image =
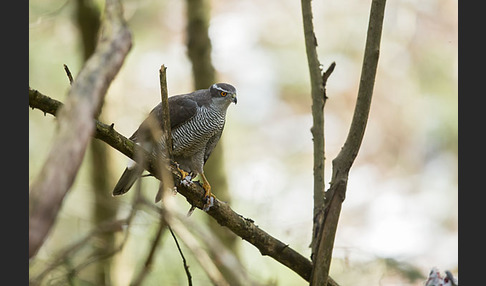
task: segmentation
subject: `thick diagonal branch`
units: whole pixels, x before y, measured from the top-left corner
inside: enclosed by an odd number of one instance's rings
[[[106,9],[102,35],[94,54],[88,59],[71,88],[65,105],[57,112],[59,128],[47,158],[39,174],[30,187],[29,208],[29,257],[33,257],[43,243],[55,220],[63,200],[73,183],[84,156],[87,145],[95,129],[93,119],[100,108],[109,85],[119,70],[131,46],[131,37],[122,16],[122,9],[120,3],[115,0],[106,0]]]
[[[304,279],[309,281],[312,269],[311,261],[306,258],[279,240],[273,237],[263,230],[258,227],[253,221],[242,216],[232,210],[230,206],[216,199],[214,204],[207,213],[215,219],[219,224],[228,228],[237,235],[250,243],[259,249],[262,255],[267,255],[286,266],[298,274]],[[136,160],[134,156],[134,152],[142,154],[145,160],[149,163],[147,168],[154,176],[160,179],[159,173],[155,172],[153,167],[156,159],[149,154],[143,149],[125,137],[114,130],[113,126],[108,125],[95,120],[96,131],[94,137],[103,141],[130,158]],[[204,191],[202,187],[196,183],[185,185],[181,183],[182,179],[180,173],[175,166],[171,165],[170,170],[179,193],[185,197],[190,204],[195,206],[200,209],[203,207],[203,201]],[[29,89],[29,106],[54,115],[56,114],[56,107],[62,106],[62,103],[48,97],[33,89]],[[330,280],[328,285],[337,285],[334,281]]]

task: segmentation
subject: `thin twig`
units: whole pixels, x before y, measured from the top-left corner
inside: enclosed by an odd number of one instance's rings
[[[156,151],[159,163],[159,171],[162,178],[159,189],[155,198],[155,202],[160,201],[168,191],[173,189],[174,185],[173,179],[168,169],[169,162],[172,157],[172,141],[170,117],[168,98],[167,78],[165,65],[162,65],[159,71],[160,88],[161,92],[162,117],[157,120],[162,120],[162,124],[156,124],[154,128],[161,129],[161,137],[165,139],[163,142],[156,140],[157,147]]]
[[[216,263],[220,269],[226,269],[227,271],[222,273],[235,285],[251,285],[255,286],[262,284],[251,278],[247,270],[236,255],[234,251],[227,246],[219,237],[214,235],[213,229],[205,227],[206,226],[186,218],[188,217],[181,215],[176,218],[183,223],[186,227],[192,233],[199,238],[209,254]]]
[[[71,73],[67,65],[65,64],[63,64],[63,66],[69,80],[70,85],[72,85],[73,81],[73,78]]]
[[[313,219],[314,217],[311,246],[311,258],[313,259],[316,249],[318,228],[322,221],[322,215],[324,207],[325,187],[324,177],[325,167],[325,150],[324,127],[324,113],[323,111],[327,98],[324,93],[323,79],[321,65],[318,58],[317,51],[317,40],[314,32],[311,0],[301,0],[304,35],[307,59],[310,77],[311,89],[313,125],[311,131],[313,138],[313,176],[314,180],[313,191],[313,198],[314,202],[313,209]]]
[[[192,220],[188,220],[186,216],[174,210],[170,213],[181,223],[195,236],[201,241],[214,261],[216,261],[219,268],[223,267],[232,271],[232,280],[230,281],[236,285],[260,285],[260,283],[251,279],[247,271],[232,251],[209,229],[205,228],[200,224]],[[145,204],[147,208],[157,214],[161,212],[160,207],[145,200]]]
[[[191,286],[192,286],[192,278],[191,274],[189,270],[189,265],[188,267],[187,262],[181,249],[177,239],[173,231],[169,226],[168,228],[174,240],[178,250],[181,256],[186,275],[188,279],[188,285]]]
[[[192,235],[184,224],[178,220],[168,208],[161,208],[161,212],[164,213],[164,217],[166,221],[171,228],[178,236],[187,247],[193,254],[194,257],[205,272],[210,280],[215,285],[222,286],[229,285],[218,268],[205,250],[201,247],[196,238]]]
[[[326,93],[326,89],[325,89],[327,81],[327,80],[334,70],[337,63],[333,62],[331,64],[325,72],[323,72],[322,76],[324,91],[324,96],[326,100],[327,98]]]
[[[167,71],[166,73],[167,67],[164,65],[162,65],[159,71],[159,75],[161,95],[161,102],[163,107],[162,112],[162,119],[163,125],[162,129],[163,131],[163,135],[165,139],[165,146],[169,146],[169,148],[165,148],[167,153],[168,158],[172,158],[172,144],[171,127],[169,107],[168,98],[167,75]]]

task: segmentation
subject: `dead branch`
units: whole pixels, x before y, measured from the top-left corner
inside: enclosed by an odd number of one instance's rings
[[[189,267],[181,249],[177,239],[174,233],[170,227],[169,226],[169,230],[173,238],[179,253],[183,262],[184,269],[188,280],[188,285],[191,286],[192,286],[192,276],[189,270]]]
[[[167,67],[163,64],[159,70],[160,89],[161,91],[162,113],[163,128],[157,127],[160,125],[155,124],[156,128],[161,130],[163,137],[165,140],[164,146],[172,146],[171,126],[170,119],[169,107],[168,98],[168,91],[167,84],[166,71]],[[160,201],[165,194],[173,190],[174,184],[172,177],[167,167],[169,165],[169,161],[172,157],[172,148],[162,148],[157,148],[158,153],[158,158],[160,165],[160,173],[162,178],[159,189],[155,198],[155,202]]]

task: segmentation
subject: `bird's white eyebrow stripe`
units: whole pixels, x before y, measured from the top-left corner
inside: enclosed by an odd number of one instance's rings
[[[232,92],[224,89],[218,86],[216,85],[218,84],[213,84],[213,88],[214,88],[221,91],[229,93],[233,93]]]

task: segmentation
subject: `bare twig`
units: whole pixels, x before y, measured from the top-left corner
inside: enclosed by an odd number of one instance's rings
[[[167,77],[166,73],[167,67],[164,65],[162,65],[159,71],[160,84],[161,94],[161,100],[163,108],[162,109],[162,117],[163,125],[162,129],[163,131],[163,135],[166,141],[164,146],[172,146],[171,126],[170,117],[168,98]],[[172,157],[172,147],[168,148],[165,148],[169,159]]]
[[[313,270],[311,285],[322,285],[328,281],[328,277],[337,226],[341,209],[342,203],[345,197],[349,171],[359,151],[366,127],[370,108],[377,68],[379,55],[381,36],[386,0],[372,0],[368,30],[361,76],[356,105],[350,129],[343,147],[337,156],[333,161],[333,172],[329,190],[326,193],[326,203],[325,216],[322,229],[319,235],[319,243],[318,248],[314,262],[315,266]]]
[[[149,117],[148,125],[152,140],[155,146],[156,160],[157,163],[155,165],[157,173],[161,179],[160,187],[155,200],[157,202],[161,199],[166,197],[166,190],[172,189],[174,185],[173,182],[172,177],[168,169],[168,165],[171,151],[171,148],[166,148],[163,146],[171,146],[171,133],[168,100],[168,96],[166,78],[166,68],[163,64],[159,71],[161,92],[162,112],[162,118],[160,119]],[[145,262],[144,266],[138,276],[134,280],[130,285],[140,285],[149,271],[155,251],[162,234],[162,232],[168,225],[163,213],[160,211],[160,218],[159,227]],[[162,125],[157,121],[162,119]],[[164,137],[163,141],[159,140]],[[140,164],[138,165],[145,166],[144,164]]]
[[[160,208],[161,212],[164,218],[171,228],[178,236],[189,249],[193,253],[194,257],[199,263],[202,268],[206,273],[211,281],[214,285],[229,285],[217,267],[209,256],[207,252],[201,247],[197,240],[179,220],[177,220],[173,213],[166,208]]]
[[[103,35],[94,54],[88,60],[79,74],[78,78],[74,81],[65,105],[59,110],[59,128],[48,156],[39,174],[30,187],[29,208],[30,212],[29,221],[29,258],[33,257],[41,246],[54,223],[63,200],[72,185],[82,161],[88,143],[95,129],[93,119],[102,102],[109,85],[119,70],[131,46],[131,37],[122,16],[122,9],[120,3],[115,0],[107,0]]]
[[[191,274],[189,270],[189,265],[188,267],[187,262],[181,249],[177,239],[172,229],[169,226],[169,230],[176,244],[178,250],[180,254],[182,259],[185,272],[188,279],[188,285],[191,286],[192,286],[192,278]]]
[[[173,189],[174,183],[171,175],[168,169],[167,170],[171,157],[172,159],[172,143],[171,128],[169,107],[168,98],[168,90],[167,85],[166,72],[167,68],[163,64],[159,71],[160,86],[161,92],[162,114],[162,126],[156,123],[154,128],[161,129],[162,134],[162,138],[165,139],[162,145],[164,145],[156,149],[157,151],[161,178],[162,178],[158,192],[155,198],[155,203],[161,200],[167,192]],[[157,144],[161,144],[160,140],[156,140]],[[165,148],[164,146],[170,146],[169,148]]]
[[[63,66],[69,80],[70,85],[72,85],[73,81],[73,78],[71,73],[67,65],[65,64],[63,64]]]
[[[215,262],[219,269],[231,269],[231,285],[260,285],[260,283],[251,279],[251,278],[247,271],[234,254],[211,230],[212,229],[204,228],[201,224],[189,219],[185,216],[174,210],[170,211],[176,220],[182,223],[185,227],[199,239],[205,247],[212,258]],[[159,213],[161,211],[158,206],[145,201],[146,206],[155,213]]]
[[[323,77],[320,63],[317,54],[317,40],[314,32],[311,0],[301,0],[303,23],[306,51],[310,76],[311,88],[313,125],[311,131],[313,138],[313,152],[314,156],[313,167],[313,176],[314,180],[313,193],[314,201],[313,216],[314,220],[311,244],[312,251],[311,258],[313,258],[316,250],[316,241],[318,232],[318,228],[322,221],[324,205],[325,184],[324,179],[325,163],[324,116],[323,109],[327,98],[324,92]]]
[[[177,219],[183,223],[192,233],[200,239],[210,255],[220,269],[226,269],[232,272],[223,272],[223,273],[233,285],[262,285],[257,281],[252,279],[248,272],[235,254],[219,237],[214,235],[214,231],[210,228],[205,228],[203,225],[192,220],[187,219],[187,217],[178,216]]]
[[[176,231],[183,241],[195,255],[196,258],[206,272],[208,276],[215,285],[227,285],[222,275],[206,253],[199,246],[197,242],[183,226],[181,223],[174,218],[173,202],[167,194],[173,189],[174,183],[171,174],[167,168],[171,157],[172,145],[170,117],[168,98],[167,82],[166,77],[166,67],[162,65],[159,72],[161,92],[162,114],[162,126],[158,125],[155,126],[162,129],[162,138],[164,138],[164,144],[166,147],[157,148],[157,151],[163,152],[157,156],[159,163],[158,165],[161,179],[161,186],[159,189],[159,193],[156,198],[157,202],[160,194],[164,208],[162,207],[160,213],[162,220],[167,223],[175,240],[182,257],[186,274],[189,280],[189,284],[193,284],[191,278],[188,268],[177,241],[172,231]]]
[[[334,70],[335,66],[337,65],[333,61],[326,71],[322,74],[323,85],[324,91],[323,89],[324,94],[324,98],[327,99],[326,90],[326,88],[325,90],[327,80]]]

